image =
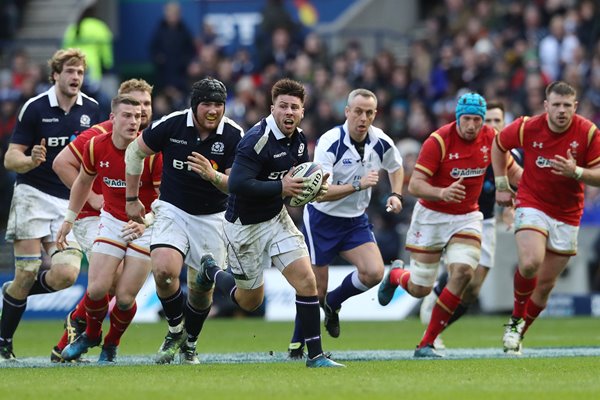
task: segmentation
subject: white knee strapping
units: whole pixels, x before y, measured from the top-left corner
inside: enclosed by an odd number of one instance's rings
[[[478,265],[481,254],[481,249],[472,245],[467,244],[463,243],[452,243],[447,246],[446,251],[446,261],[448,265],[453,264],[465,264],[471,266],[474,270]]]
[[[54,248],[51,249],[51,255],[52,265],[59,264],[64,265],[68,265],[79,269],[81,266],[81,262],[83,254],[81,249],[78,243],[69,241],[68,247],[63,250],[59,251]]]
[[[439,262],[431,263],[426,263],[417,261],[412,258],[410,260],[410,281],[419,286],[432,287],[435,282],[439,265]]]
[[[19,270],[30,272],[37,274],[42,264],[41,254],[34,255],[15,255],[15,268]]]

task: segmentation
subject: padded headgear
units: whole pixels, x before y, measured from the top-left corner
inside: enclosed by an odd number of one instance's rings
[[[459,98],[457,104],[455,114],[456,112],[456,120],[458,125],[460,121],[460,116],[465,115],[480,115],[484,120],[485,116],[487,107],[485,99],[480,95],[476,93],[466,93]]]
[[[197,106],[202,102],[207,102],[226,103],[227,93],[225,85],[219,80],[212,78],[205,78],[193,84],[191,92],[191,105],[193,112],[196,112]]]

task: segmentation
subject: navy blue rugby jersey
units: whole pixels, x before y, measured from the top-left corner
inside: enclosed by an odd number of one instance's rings
[[[481,193],[478,200],[479,207],[484,219],[494,218],[495,212],[495,189],[496,191],[494,175],[491,164],[486,171],[486,173]],[[511,154],[517,164],[521,166],[523,165],[523,160],[522,149],[512,149]]]
[[[40,144],[43,137],[46,142],[46,160],[37,167],[23,174],[17,174],[16,184],[27,184],[43,192],[59,198],[69,199],[69,190],[61,181],[52,168],[53,161],[60,151],[76,138],[81,133],[100,121],[100,112],[98,104],[94,99],[80,92],[75,103],[67,114],[60,108],[54,85],[49,90],[30,99],[24,104],[18,116],[17,122],[9,143],[29,146],[24,153],[29,156],[34,145]]]
[[[225,218],[230,222],[234,222],[239,218],[242,224],[246,225],[267,221],[277,215],[285,204],[281,196],[281,181],[284,175],[294,166],[308,161],[308,151],[304,134],[299,128],[289,139],[278,129],[272,114],[249,130],[241,141],[236,152],[235,159],[230,175],[230,197]],[[239,174],[245,177],[250,185],[255,181],[260,181],[252,193],[232,190],[232,178],[235,179],[234,174]],[[269,194],[264,193],[265,184],[269,185]]]
[[[213,185],[191,170],[187,163],[187,157],[193,152],[200,153],[210,161],[216,170],[223,173],[232,166],[237,145],[244,134],[242,128],[229,118],[223,117],[216,131],[203,141],[199,138],[197,129],[194,125],[192,108],[172,113],[153,123],[143,132],[143,139],[147,146],[155,152],[163,152],[163,170],[160,191],[160,199],[169,203],[192,215],[200,215],[213,214],[225,210],[228,196]]]

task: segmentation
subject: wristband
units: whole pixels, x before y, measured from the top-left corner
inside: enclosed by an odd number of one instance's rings
[[[78,214],[73,211],[69,209],[68,208],[65,214],[64,221],[65,222],[67,222],[71,224],[74,224],[75,219],[76,219]]]
[[[223,178],[222,174],[220,172],[216,171],[215,172],[215,176],[213,180],[212,181],[214,185],[219,185],[221,182]]]
[[[495,177],[495,182],[496,190],[501,191],[511,191],[507,175],[506,176],[498,176],[500,177]]]
[[[137,201],[139,197],[137,195],[135,196],[126,196],[125,200],[127,201],[125,202],[130,202]]]
[[[579,181],[581,178],[583,174],[583,168],[577,165],[574,171],[574,178]]]
[[[403,196],[400,194],[393,192],[391,193],[390,193],[389,197],[395,197],[399,199],[402,204],[403,200]]]

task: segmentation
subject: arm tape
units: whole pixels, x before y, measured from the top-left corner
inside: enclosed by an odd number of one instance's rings
[[[147,156],[139,147],[137,139],[128,145],[125,154],[126,174],[131,175],[141,175],[143,171],[144,165],[144,160]]]
[[[509,181],[507,176],[497,176],[499,177],[495,177],[495,182],[496,190],[501,191],[509,191],[510,189]]]

